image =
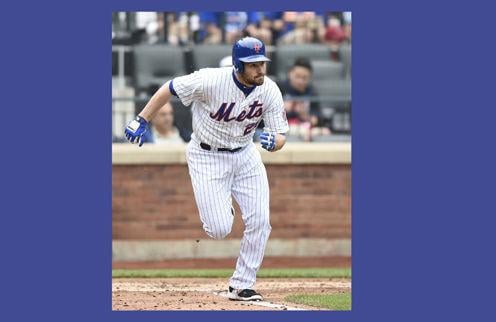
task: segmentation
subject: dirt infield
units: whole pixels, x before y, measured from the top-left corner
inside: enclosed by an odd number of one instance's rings
[[[227,279],[222,278],[112,278],[112,310],[159,310],[163,311],[178,310],[196,311],[201,310],[323,310],[318,308],[295,304],[284,301],[285,296],[295,294],[324,294],[351,293],[351,280],[340,278],[294,278],[288,279],[258,278],[256,288],[264,297],[264,301],[246,303],[231,301],[226,298]]]

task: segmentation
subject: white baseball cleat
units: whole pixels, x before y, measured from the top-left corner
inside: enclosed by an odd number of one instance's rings
[[[243,301],[263,301],[263,297],[258,293],[255,291],[251,289],[235,290],[234,288],[230,287],[229,288],[228,297],[230,300]]]

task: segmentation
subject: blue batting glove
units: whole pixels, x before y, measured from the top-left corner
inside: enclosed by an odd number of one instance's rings
[[[273,151],[275,147],[275,135],[267,132],[264,132],[260,134],[260,140],[262,147],[268,151]]]
[[[142,138],[144,134],[148,129],[148,122],[142,117],[137,115],[136,119],[132,120],[127,126],[125,130],[125,135],[128,141],[134,144],[134,143],[138,143],[140,147],[143,145],[143,140]]]

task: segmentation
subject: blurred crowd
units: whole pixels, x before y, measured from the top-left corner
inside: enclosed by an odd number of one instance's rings
[[[302,57],[295,60],[294,64],[289,69],[286,78],[277,82],[284,99],[284,106],[289,126],[289,132],[287,133],[289,141],[301,141],[306,142],[315,141],[322,137],[329,136],[332,134],[331,127],[322,116],[322,111],[319,101],[308,99],[319,95],[312,83],[313,68],[310,61],[306,58]],[[170,103],[166,103],[159,111],[151,123],[150,131],[147,132],[144,138],[144,143],[165,144],[183,142],[189,142],[191,135],[191,131],[184,127],[179,126],[175,121],[175,111],[174,106]],[[259,125],[254,136],[256,142],[260,133],[263,132],[264,126],[263,120]],[[230,56],[228,56],[229,63],[220,62],[220,65],[224,67],[232,65]],[[122,139],[114,138],[114,142],[126,142]]]
[[[351,42],[351,12],[295,12],[291,11],[281,12],[229,12],[113,12],[112,35],[113,43],[117,44],[158,43],[167,43],[173,45],[183,45],[207,43],[212,44],[231,44],[242,36],[251,36],[261,39],[268,45],[314,43],[327,43],[333,46],[338,46],[343,42]]]
[[[345,12],[135,12],[114,12],[113,16],[112,33],[112,43],[116,45],[159,44],[168,44],[174,46],[193,46],[197,44],[231,44],[241,37],[251,36],[261,39],[268,45],[307,44],[315,43],[328,45],[336,54],[341,45],[351,43],[351,12]],[[333,124],[339,114],[332,118],[322,113],[330,107],[313,98],[329,93],[319,93],[314,86],[313,80],[315,71],[311,61],[306,57],[297,57],[288,69],[284,78],[275,79],[283,95],[285,108],[290,130],[288,134],[289,141],[318,141],[339,133],[350,133],[351,129],[339,132]],[[150,130],[145,138],[145,142],[157,144],[176,142],[189,142],[192,130],[177,120],[185,120],[185,114],[178,115],[182,109],[173,102],[164,106],[153,121]],[[219,61],[219,68],[232,65],[232,58],[228,56]],[[263,121],[257,129],[258,133],[263,131]],[[124,141],[122,137],[115,137],[114,142]],[[350,102],[345,108],[352,108]],[[335,56],[330,59],[339,60]],[[257,140],[258,134],[253,139]]]

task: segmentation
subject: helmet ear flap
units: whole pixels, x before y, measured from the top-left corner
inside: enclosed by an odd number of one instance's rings
[[[238,58],[233,55],[233,64],[235,71],[241,73],[243,70],[243,62],[241,62]]]
[[[236,72],[241,73],[243,72],[243,68],[244,68],[243,62],[242,62],[238,60],[236,65],[235,66]]]

